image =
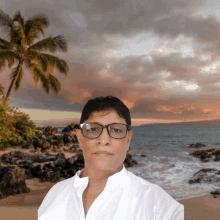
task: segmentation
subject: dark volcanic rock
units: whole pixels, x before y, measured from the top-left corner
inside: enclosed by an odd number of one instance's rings
[[[201,182],[205,183],[220,182],[220,171],[219,171],[215,169],[202,169],[200,170],[193,175],[193,177],[189,180],[189,184],[197,183],[201,183]]]
[[[196,148],[205,147],[205,145],[201,143],[197,143],[195,144],[191,144],[190,143],[189,148]]]
[[[75,125],[71,124],[73,125],[67,126],[64,130],[62,134],[55,132],[59,131],[49,126],[42,128],[38,128],[36,137],[34,137],[32,141],[33,145],[28,144],[21,147],[25,149],[29,149],[29,152],[24,152],[17,150],[7,153],[3,154],[0,158],[0,165],[2,162],[2,166],[11,167],[10,169],[16,167],[22,170],[24,176],[26,176],[26,179],[37,178],[42,182],[47,181],[52,182],[56,182],[63,178],[69,178],[75,175],[76,172],[84,168],[84,160],[83,153],[79,146],[77,138],[75,134],[75,129],[80,125]],[[131,155],[128,153],[124,162],[125,167],[130,167],[137,164],[137,162],[133,160]],[[66,158],[63,151],[75,153],[76,155],[69,158]],[[1,179],[5,175],[7,170],[5,169],[0,172]],[[0,192],[1,196],[5,193]],[[57,154],[52,153],[57,151]]]
[[[11,195],[14,195],[22,193],[26,193],[30,192],[30,188],[27,188],[25,181],[26,178],[25,173],[25,169],[21,169],[20,167],[4,167],[0,166],[0,199],[5,198]]]
[[[22,149],[30,149],[32,146],[32,144],[30,143],[26,143],[22,145]]]
[[[219,150],[217,150],[215,148],[204,150],[198,150],[191,153],[189,154],[198,158],[201,158],[199,159],[203,162],[208,162],[210,161],[206,158],[212,158],[214,154],[216,156],[215,159],[215,161],[218,161]]]
[[[133,165],[137,165],[137,162],[136,161],[132,159],[132,154],[131,156],[128,152],[124,161],[124,165],[127,169],[127,167],[132,167]]]
[[[71,124],[67,126],[62,130],[62,133],[67,132],[71,132],[75,130],[80,128],[79,124]]]
[[[220,189],[218,189],[209,193],[214,195],[212,196],[215,198],[217,198],[217,195],[220,195]]]
[[[69,143],[67,142],[72,142],[74,139],[72,136],[67,133],[64,133],[63,138],[64,144]]]

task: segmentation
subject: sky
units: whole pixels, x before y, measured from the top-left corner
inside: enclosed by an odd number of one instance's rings
[[[18,95],[12,94],[9,104],[18,108],[29,115],[31,119],[39,126],[49,125],[56,126],[62,126],[79,121],[83,107],[88,100],[100,96],[111,95],[121,99],[131,112],[132,126],[150,123],[164,123],[187,121],[195,121],[213,119],[219,119],[220,112],[220,3],[216,0],[123,0],[111,0],[107,1],[99,0],[37,0],[33,1],[27,0],[0,0],[0,8],[12,17],[19,10],[26,20],[36,14],[43,13],[48,17],[50,24],[45,33],[44,38],[51,36],[63,35],[68,42],[68,52],[54,54],[68,62],[69,70],[66,76],[54,70],[53,74],[61,82],[61,89],[58,95],[51,91],[48,97],[40,82],[35,87],[30,74],[26,69]],[[11,69],[6,68],[0,72],[0,83],[9,89]],[[0,30],[0,39],[5,37],[4,32]]]

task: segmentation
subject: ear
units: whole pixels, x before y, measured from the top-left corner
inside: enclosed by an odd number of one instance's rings
[[[133,134],[133,131],[131,129],[128,133],[128,138],[127,142],[129,145],[132,138]]]

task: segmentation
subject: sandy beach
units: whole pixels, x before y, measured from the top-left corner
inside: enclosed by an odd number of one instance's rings
[[[4,199],[0,200],[0,206],[1,220],[37,220],[37,211],[43,200],[45,196],[49,190],[55,183],[48,183],[50,182],[40,183],[36,177],[30,180],[26,180],[26,184],[31,190],[31,192],[26,194],[19,194],[15,196],[10,196]],[[201,197],[177,201],[184,205],[185,213],[185,220],[219,220],[220,212],[220,198],[214,198],[211,196],[205,196]]]
[[[36,178],[32,179],[26,180],[27,187],[31,189],[30,193],[19,194],[15,196],[10,196],[4,199],[0,200],[0,211],[1,215],[0,220],[37,220],[37,211],[43,200],[45,196],[49,190],[55,183],[46,182],[42,183]],[[184,205],[185,213],[185,220],[219,220],[220,212],[220,197],[214,198],[210,195],[206,196],[198,197],[195,198],[177,201]],[[8,149],[4,151],[0,151],[0,156],[4,153],[9,152],[14,150],[18,150],[17,146],[16,149]],[[66,157],[70,157],[75,154],[64,152]],[[24,151],[28,151],[30,150],[18,149]]]

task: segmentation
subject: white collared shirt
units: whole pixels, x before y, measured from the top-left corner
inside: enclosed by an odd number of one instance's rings
[[[89,182],[89,177],[79,177],[83,170],[80,170],[72,177],[57,183],[49,190],[38,210],[38,220],[184,220],[184,206],[174,199],[159,186],[151,183],[144,179],[135,175],[129,171],[128,172],[123,164],[123,168],[120,172],[116,173],[108,178],[105,188],[101,193],[94,201],[88,211],[85,218],[85,214],[82,199],[82,195]]]

